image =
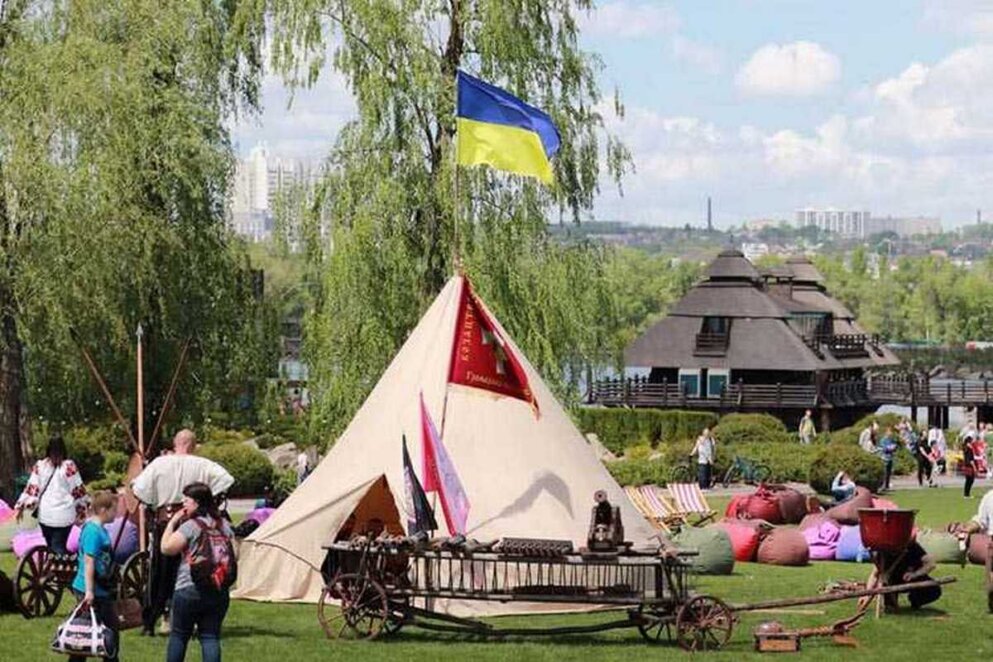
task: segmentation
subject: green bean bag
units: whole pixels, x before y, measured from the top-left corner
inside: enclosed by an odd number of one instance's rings
[[[673,541],[679,549],[697,551],[698,555],[688,559],[692,564],[693,570],[699,574],[716,575],[727,575],[733,573],[734,561],[734,552],[730,538],[721,526],[711,525],[704,528],[686,527],[672,537]]]
[[[917,541],[935,562],[941,564],[963,564],[966,556],[965,550],[961,549],[957,538],[951,534],[939,531],[923,530],[917,534]]]

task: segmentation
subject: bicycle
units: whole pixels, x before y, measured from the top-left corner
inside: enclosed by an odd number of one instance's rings
[[[669,473],[668,483],[693,483],[698,482],[698,464],[691,459],[681,461],[672,467]],[[715,484],[717,479],[712,472],[710,484],[706,487],[711,487]]]
[[[763,464],[754,462],[746,458],[736,455],[733,459],[732,463],[725,472],[722,482],[723,487],[727,488],[733,480],[740,477],[743,482],[751,484],[762,483],[766,482],[771,475],[771,471],[768,466]]]

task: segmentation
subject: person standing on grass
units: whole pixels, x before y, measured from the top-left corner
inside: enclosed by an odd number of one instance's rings
[[[801,444],[808,445],[812,442],[816,435],[816,429],[812,414],[812,410],[807,409],[803,417],[800,422],[798,432]]]
[[[90,518],[86,520],[80,532],[77,571],[71,586],[73,592],[85,608],[93,608],[99,620],[107,627],[116,632],[116,621],[113,608],[113,596],[110,586],[113,579],[112,545],[110,537],[104,525],[113,522],[116,516],[118,496],[109,492],[98,492],[93,495]],[[104,658],[112,662],[116,662],[120,655],[120,637],[116,636],[117,644],[114,651],[114,657]],[[87,657],[73,655],[68,658],[69,662],[83,662]]]
[[[697,455],[698,473],[698,482],[701,489],[706,490],[710,488],[712,477],[712,469],[716,454],[716,442],[709,428],[705,428],[697,439],[690,455]]]
[[[894,457],[899,447],[893,436],[893,432],[892,428],[887,428],[886,432],[879,444],[878,451],[884,463],[884,476],[883,491],[889,491],[893,471]]]
[[[918,469],[917,475],[919,487],[923,487],[925,477],[928,483],[929,487],[936,487],[933,476],[933,466],[932,462],[933,452],[929,439],[927,435],[922,435],[917,441],[915,449],[915,457]]]
[[[44,457],[36,462],[32,470],[28,484],[16,502],[14,508],[17,520],[21,521],[25,510],[33,511],[38,520],[46,545],[54,555],[67,555],[67,542],[73,524],[85,519],[87,493],[77,467],[72,460],[68,458],[66,445],[61,435],[55,434],[49,440]]]
[[[932,423],[927,436],[932,452],[932,463],[935,469],[938,473],[943,475],[946,471],[946,465],[947,443],[944,433],[937,425]]]
[[[162,537],[161,550],[164,555],[181,558],[174,591],[171,618],[171,627],[167,651],[167,662],[183,662],[189,640],[197,629],[203,662],[221,662],[221,627],[230,605],[229,584],[221,575],[232,581],[237,572],[231,541],[234,534],[228,523],[220,516],[211,488],[203,483],[194,483],[184,489],[183,508],[170,519]]]
[[[973,436],[969,435],[965,437],[962,448],[963,454],[962,473],[965,478],[964,489],[964,498],[973,498],[971,495],[971,490],[978,472],[978,464],[976,456],[975,442]]]

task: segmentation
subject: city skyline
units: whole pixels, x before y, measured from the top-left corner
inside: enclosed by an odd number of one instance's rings
[[[896,217],[940,217],[947,230],[974,221],[978,209],[993,209],[993,53],[993,5],[970,0],[822,4],[789,0],[732,0],[710,3],[615,0],[602,3],[591,16],[580,16],[583,46],[602,55],[601,87],[605,97],[600,109],[610,130],[619,135],[632,152],[636,171],[625,178],[623,199],[606,181],[594,208],[595,218],[664,225],[706,222],[706,196],[714,196],[714,225],[721,229],[750,218],[790,217],[800,208],[881,209]],[[296,91],[293,106],[287,110],[289,95],[278,78],[269,75],[262,90],[266,109],[257,121],[234,126],[234,139],[242,156],[259,140],[267,140],[274,154],[318,160],[328,152],[338,131],[356,112],[344,79],[327,70],[313,89]],[[618,87],[627,110],[623,121],[612,114],[613,88]]]

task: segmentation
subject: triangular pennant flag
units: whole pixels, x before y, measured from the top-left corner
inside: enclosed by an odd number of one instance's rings
[[[424,490],[414,471],[409,454],[405,435],[403,435],[402,447],[406,514],[408,522],[408,534],[412,535],[422,532],[431,532],[438,529],[434,514],[429,503]]]
[[[443,512],[450,535],[465,535],[470,505],[461,481],[427,410],[422,393],[420,397],[424,467],[424,487],[426,491],[437,493],[441,502]]]
[[[448,382],[468,386],[526,401],[538,414],[538,404],[530,387],[525,370],[501,334],[496,324],[472,289],[469,279],[465,277],[458,308]]]

